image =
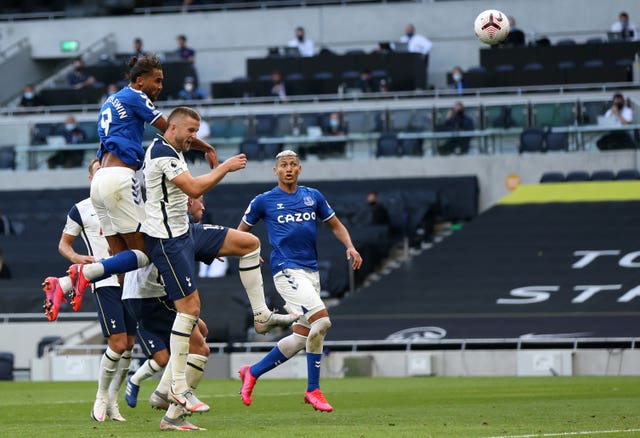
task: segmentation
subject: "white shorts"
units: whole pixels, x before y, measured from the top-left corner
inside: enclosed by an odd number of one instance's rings
[[[285,309],[290,313],[294,313],[301,315],[300,322],[308,326],[307,317],[312,315],[326,308],[320,296],[321,290],[319,272],[314,272],[301,269],[285,269],[274,276],[274,282],[277,290],[285,301]]]
[[[144,219],[144,205],[140,190],[139,183],[134,170],[124,167],[107,167],[98,169],[92,180],[91,187],[91,199],[101,225],[103,234],[107,236],[130,233],[138,231]]]

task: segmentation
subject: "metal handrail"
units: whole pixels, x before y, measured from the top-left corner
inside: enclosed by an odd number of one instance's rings
[[[471,88],[464,90],[461,96],[457,90],[446,89],[385,92],[304,95],[296,96],[288,96],[285,104],[271,97],[209,98],[198,101],[166,100],[156,101],[157,107],[172,107],[184,104],[200,108],[227,106],[232,107],[269,104],[278,109],[286,109],[290,104],[297,103],[329,103],[333,102],[342,104],[372,101],[394,101],[424,98],[454,98],[459,99],[479,97],[497,96],[512,97],[544,92],[561,94],[591,91],[609,93],[620,90],[637,88],[637,84],[632,82],[617,82],[613,83],[568,84],[528,86],[480,88]],[[33,115],[66,112],[84,112],[96,111],[96,104],[44,106],[37,109],[29,107],[29,114]],[[0,116],[24,115],[24,109],[13,107],[1,107]],[[43,82],[42,87],[47,84]]]

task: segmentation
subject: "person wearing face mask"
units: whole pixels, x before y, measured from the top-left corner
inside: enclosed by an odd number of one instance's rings
[[[190,76],[187,76],[184,81],[183,89],[178,93],[178,98],[182,100],[188,100],[188,101],[205,99],[209,96],[200,88],[196,86],[194,77]]]
[[[83,166],[82,164],[84,157],[84,150],[59,150],[52,155],[47,161],[50,169],[53,169],[57,167],[70,168]],[[74,116],[68,115],[65,120],[64,126],[56,132],[59,135],[64,136],[67,144],[79,144],[87,142],[87,135],[85,131],[78,126]]]
[[[415,32],[415,28],[413,24],[409,23],[406,27],[405,34],[400,38],[400,42],[407,43],[407,50],[412,53],[419,53],[424,55],[428,55],[433,45],[433,44],[426,36],[419,34]]]
[[[614,22],[611,27],[610,31],[614,33],[620,33],[622,40],[627,41],[636,41],[640,40],[637,29],[634,23],[630,22],[628,13],[623,11],[619,13],[618,21]]]
[[[467,87],[464,81],[463,72],[460,66],[455,66],[451,72],[451,82],[449,82],[450,87],[455,88],[458,92],[458,94],[462,94],[462,90]]]
[[[331,112],[323,130],[325,136],[340,137],[344,137],[347,133],[347,128],[341,113],[337,112]],[[344,155],[346,147],[346,140],[336,141],[324,142],[318,145],[318,156],[339,155]]]
[[[469,116],[465,114],[465,109],[462,102],[456,102],[453,108],[448,110],[446,120],[440,129],[447,131],[470,131],[474,129],[474,122]],[[471,137],[463,137],[453,136],[448,138],[444,144],[438,146],[438,151],[440,155],[448,155],[453,154],[460,155],[468,153]]]
[[[620,93],[616,93],[613,97],[613,101],[612,105],[606,112],[604,117],[612,120],[612,124],[619,126],[629,125],[633,123],[633,111],[630,107],[626,105],[624,96]],[[602,150],[623,149],[634,148],[635,144],[631,135],[631,131],[612,131],[604,135],[596,142],[598,149]]]
[[[79,89],[89,86],[96,84],[96,78],[86,73],[84,69],[85,65],[83,59],[79,57],[73,60],[73,69],[67,76],[67,82],[72,88]]]
[[[428,87],[428,74],[429,54],[433,46],[433,44],[426,36],[416,33],[414,25],[410,23],[406,26],[405,33],[400,39],[400,42],[407,44],[407,51],[411,53],[416,53],[424,55],[425,79],[424,87]]]
[[[302,57],[312,57],[315,53],[314,42],[310,39],[305,36],[305,31],[303,27],[299,26],[295,30],[295,38],[288,42],[288,47],[297,47]]]
[[[369,207],[370,213],[370,225],[382,225],[389,226],[391,222],[390,217],[388,211],[384,205],[378,201],[377,191],[370,191],[367,196],[367,203]]]
[[[23,94],[19,103],[18,106],[22,108],[30,108],[40,106],[42,106],[42,103],[38,94],[36,94],[34,84],[26,84],[23,90]]]

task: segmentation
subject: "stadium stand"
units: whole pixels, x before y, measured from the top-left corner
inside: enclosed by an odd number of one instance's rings
[[[611,194],[623,189],[635,199],[637,186],[624,189],[614,185],[600,190],[599,199],[590,201],[555,200],[554,196],[564,193],[561,188],[551,185],[534,186],[520,198],[514,192],[514,200],[494,206],[430,249],[413,258],[407,268],[395,271],[341,301],[340,305],[332,309],[332,338],[340,340],[357,338],[384,339],[408,327],[421,328],[443,328],[447,338],[458,339],[519,337],[528,333],[559,333],[598,337],[619,336],[638,336],[640,332],[635,321],[639,303],[618,298],[638,285],[635,270],[622,267],[616,257],[599,258],[578,269],[576,263],[582,259],[584,248],[615,248],[620,258],[627,254],[635,254],[638,228],[630,219],[640,212],[640,202],[636,200],[612,202]],[[592,190],[586,182],[583,191],[575,194],[576,199]],[[590,293],[585,292],[584,284],[594,285]]]
[[[465,221],[477,216],[478,209],[478,188],[477,177],[463,177],[349,181],[311,181],[303,183],[320,189],[330,201],[342,221],[350,227],[354,242],[367,262],[355,275],[356,285],[361,285],[367,276],[376,270],[390,252],[392,247],[405,239],[417,243],[431,236],[432,230],[424,230],[424,226],[433,226],[434,216],[444,220]],[[3,281],[3,289],[0,295],[0,308],[9,313],[41,312],[43,298],[38,281],[48,275],[65,272],[68,264],[57,252],[57,243],[69,208],[77,201],[87,196],[87,189],[10,192],[0,192],[0,206],[11,200],[15,219],[23,222],[25,230],[20,236],[0,236],[0,244],[14,273],[14,279]],[[211,297],[213,305],[203,307],[203,318],[213,323],[211,339],[223,341],[242,340],[250,314],[237,274],[237,261],[232,260],[229,275],[221,279],[199,279],[205,302]],[[270,188],[271,184],[226,184],[204,196],[213,223],[236,228],[252,197]],[[326,297],[341,298],[351,287],[348,267],[344,260],[344,248],[325,227],[321,227],[318,242],[320,259],[326,273],[323,283]],[[401,225],[395,223],[391,229],[367,224],[365,196],[371,190],[377,190],[382,202],[388,202],[392,213],[402,212],[403,221]],[[259,225],[254,230],[263,243],[263,256],[267,267],[269,260],[269,247],[264,228]],[[265,281],[267,297],[275,307],[282,308],[282,302],[270,281]],[[83,311],[95,311],[95,305],[92,300],[84,300]],[[65,303],[61,313],[69,312],[70,308]],[[13,299],[18,293],[22,300]],[[268,268],[263,271],[268,278]]]

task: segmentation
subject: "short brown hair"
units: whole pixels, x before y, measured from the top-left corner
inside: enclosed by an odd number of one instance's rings
[[[168,117],[167,122],[168,125],[172,123],[173,119],[183,116],[189,117],[199,121],[201,120],[199,113],[193,109],[189,107],[183,106],[179,106],[172,110]]]
[[[97,158],[93,158],[89,163],[88,165],[88,169],[89,175],[93,175],[94,174],[93,170],[93,166],[94,166],[96,162],[99,163],[99,159]]]

